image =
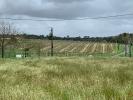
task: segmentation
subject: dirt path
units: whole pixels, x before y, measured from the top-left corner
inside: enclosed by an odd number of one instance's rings
[[[90,45],[91,44],[86,44],[84,48],[80,51],[81,53],[85,52]]]
[[[49,50],[48,49],[52,46],[49,46],[42,48],[41,51]]]
[[[51,46],[48,46],[40,50],[43,51],[47,50],[51,48]]]
[[[51,48],[51,45],[47,46],[41,49],[41,51],[43,51],[47,50]],[[54,47],[58,46],[58,44],[55,44]]]
[[[57,45],[57,47],[56,45],[54,49],[57,49],[61,47],[61,45]]]
[[[60,50],[59,52],[63,52],[69,48],[74,44],[72,43],[70,44],[68,44],[68,46]]]
[[[94,43],[91,53],[94,53],[97,46],[97,43]]]
[[[77,46],[73,48],[69,51],[72,52],[78,48],[78,46]]]
[[[102,47],[102,53],[105,53],[105,46],[106,46],[103,42]]]

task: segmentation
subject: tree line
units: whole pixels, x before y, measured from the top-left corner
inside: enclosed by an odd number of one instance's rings
[[[131,33],[122,33],[116,36],[101,37],[92,37],[88,36],[80,37],[81,36],[77,37],[73,37],[67,36],[65,37],[53,36],[53,40],[67,40],[78,41],[82,41],[97,42],[104,42],[115,43],[119,43],[124,44],[122,43],[128,42],[129,38],[133,43],[133,34]],[[14,36],[22,38],[20,37],[22,37],[26,39],[50,39],[50,36],[49,35],[43,36],[45,35],[36,35],[23,33],[21,34],[17,34]],[[5,37],[9,37],[11,36],[7,36]],[[1,38],[1,34],[0,36]]]

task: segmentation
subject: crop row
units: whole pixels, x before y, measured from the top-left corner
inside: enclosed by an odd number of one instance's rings
[[[54,41],[54,52],[58,53],[62,53],[66,52],[71,53],[93,53],[91,54],[96,53],[115,53],[116,45],[117,44],[109,43],[103,43],[87,42],[71,41]],[[41,52],[49,52],[51,48],[50,41],[48,41],[44,43],[47,44],[46,46],[42,47]]]

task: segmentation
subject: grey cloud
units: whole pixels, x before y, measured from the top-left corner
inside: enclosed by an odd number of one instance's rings
[[[94,9],[94,5],[91,5],[92,0],[83,0],[85,1],[77,0],[71,0],[71,3],[70,0],[52,0],[48,1],[44,0],[42,4],[42,1],[40,0],[37,1],[33,0],[28,0],[30,1],[24,0],[19,0],[15,1],[15,3],[11,0],[3,0],[4,4],[2,5],[4,5],[3,9],[1,8],[0,12],[4,13],[2,14],[20,15],[26,15],[34,17],[51,18],[63,19],[67,19],[79,17],[85,17],[93,15],[99,9]],[[62,2],[63,3],[58,3],[58,2]],[[64,2],[68,1],[67,2],[67,3]]]
[[[1,0],[3,3],[3,7],[0,8],[0,13],[6,14],[9,15],[25,15],[33,17],[48,18],[65,19],[70,19],[80,17],[93,17],[98,16],[107,15],[124,12],[125,11],[131,11],[132,8],[133,10],[133,1],[131,0],[110,0],[16,0],[15,3],[11,0]]]
[[[94,1],[92,0],[46,0],[50,2],[61,3],[66,3],[79,2],[83,2],[90,1]],[[45,0],[41,0],[43,1]]]
[[[19,15],[26,15],[34,17],[52,18],[63,19],[69,19],[73,18],[86,16],[88,15],[87,10],[89,10],[89,8],[88,3],[82,2],[73,3],[69,4],[56,4],[56,5],[52,3],[51,4],[48,2],[41,4],[40,7],[36,7],[36,5],[32,4],[28,3],[30,2],[25,2],[25,0],[22,3],[22,0],[15,1],[17,2],[15,3],[10,0],[5,0],[5,2],[4,6],[5,6],[2,11],[4,14]],[[48,6],[46,5],[52,6],[48,8],[44,6]],[[33,1],[35,0],[30,0]]]
[[[133,10],[133,0],[109,0],[109,2],[116,12],[128,12]]]
[[[82,17],[89,17],[106,16],[110,15],[123,14],[132,12],[133,8],[133,0],[13,0],[0,0],[0,14],[3,15],[10,17],[19,16],[23,16],[21,17],[27,16],[32,18],[36,17],[37,18],[45,18],[64,19],[70,19]],[[132,26],[133,28],[132,17],[133,16],[125,16],[127,17],[122,17],[109,19],[93,20],[78,21],[74,21],[54,22],[47,22],[43,23],[37,22],[33,22],[29,23],[25,21],[26,22],[20,23],[22,22],[16,22],[18,27],[19,26],[24,30],[30,33],[36,33],[34,34],[43,33],[48,29],[45,27],[53,26],[55,29],[55,34],[58,35],[66,35],[66,33],[74,36],[77,35],[85,35],[100,36],[101,34],[104,36],[117,33],[124,32],[129,32],[133,31]]]

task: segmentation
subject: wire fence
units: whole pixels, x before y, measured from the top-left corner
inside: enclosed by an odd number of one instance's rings
[[[39,52],[32,52],[30,51],[26,52],[22,51],[20,52],[5,52],[4,54],[4,58],[35,58],[39,57],[37,58],[44,57],[50,57],[51,56],[51,52],[43,52],[37,53]],[[74,52],[70,53],[72,52],[66,52],[58,53],[60,52],[55,52],[54,51],[53,56],[58,57],[65,57],[76,56],[80,56],[78,57],[82,56],[95,57],[111,57],[117,55],[116,53],[112,54],[114,53],[95,53],[83,52],[85,53]],[[2,56],[1,52],[0,55],[1,56]]]
[[[70,48],[69,49],[69,50],[62,49],[67,47],[71,47],[68,43],[67,46],[62,46],[59,50],[57,49],[56,51],[56,47],[57,47],[59,46],[55,46],[53,49],[53,56],[63,57],[76,56],[82,56],[97,57],[112,57],[121,56],[125,56],[124,51],[125,53],[124,49],[124,45],[119,45],[119,50],[116,44],[112,49],[112,46],[108,44],[107,44],[108,46],[103,45],[103,43],[96,46],[98,47],[97,49],[95,44],[96,43],[91,43],[91,44],[90,48],[88,45],[88,51],[80,52],[83,50],[87,49],[87,44],[86,44],[81,48],[76,48],[79,49],[72,52],[71,51],[76,47],[74,43],[74,47]],[[48,57],[52,56],[51,52],[51,48],[49,47],[51,45],[48,45],[46,46],[50,48],[48,49],[47,47],[47,50],[43,51],[42,52],[41,48],[37,48],[37,47],[32,48],[27,51],[26,51],[23,49],[13,47],[9,47],[9,46],[5,48],[4,54],[4,58],[23,58],[32,57],[30,58]],[[0,57],[2,57],[1,48],[0,49]],[[106,47],[106,48],[99,50],[99,49],[104,46]],[[111,46],[112,50],[110,53],[109,50]],[[133,56],[132,53],[133,50],[131,50],[131,57]],[[102,52],[100,51],[103,50]],[[59,52],[62,51],[64,52]],[[102,47],[99,47],[100,46]],[[94,49],[96,50],[93,50]],[[95,52],[92,52],[93,51]]]

